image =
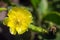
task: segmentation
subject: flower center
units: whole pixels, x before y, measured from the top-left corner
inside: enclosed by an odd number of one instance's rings
[[[16,20],[15,23],[15,25],[19,26],[20,24],[21,26],[20,21],[21,20]]]

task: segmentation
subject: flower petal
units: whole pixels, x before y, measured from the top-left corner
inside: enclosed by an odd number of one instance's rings
[[[16,30],[13,28],[9,28],[11,34],[16,35]]]

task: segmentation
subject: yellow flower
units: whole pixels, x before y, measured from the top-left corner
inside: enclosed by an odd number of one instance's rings
[[[4,19],[6,20],[3,21],[3,24],[7,25],[9,27],[10,31],[11,34],[15,35],[16,33],[21,34],[22,34],[28,30],[28,26],[29,26],[31,22],[32,24],[32,16],[30,12],[26,9],[23,7],[12,7],[12,9],[10,9],[8,13],[8,17]]]

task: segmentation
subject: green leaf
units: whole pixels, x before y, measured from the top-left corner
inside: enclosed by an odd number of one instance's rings
[[[46,20],[54,23],[58,25],[60,25],[60,13],[55,12],[52,12],[48,13],[46,16],[45,14],[44,20]]]
[[[47,0],[41,0],[41,1],[38,8],[39,12],[41,12],[43,14],[47,13],[48,9],[48,4]]]
[[[47,0],[41,0],[41,5],[40,3],[41,7],[40,5],[42,13],[46,13],[48,6]]]
[[[0,11],[7,10],[7,8],[0,8]]]
[[[37,10],[38,12],[40,23],[42,20],[44,15],[45,16],[48,12],[48,4],[47,0],[41,0],[40,2]]]

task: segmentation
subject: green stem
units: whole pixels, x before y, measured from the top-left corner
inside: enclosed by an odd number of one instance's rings
[[[40,33],[45,33],[43,32],[48,33],[48,30],[45,29],[41,27],[37,27],[37,26],[31,24],[29,27],[29,29],[31,29],[33,31]]]

